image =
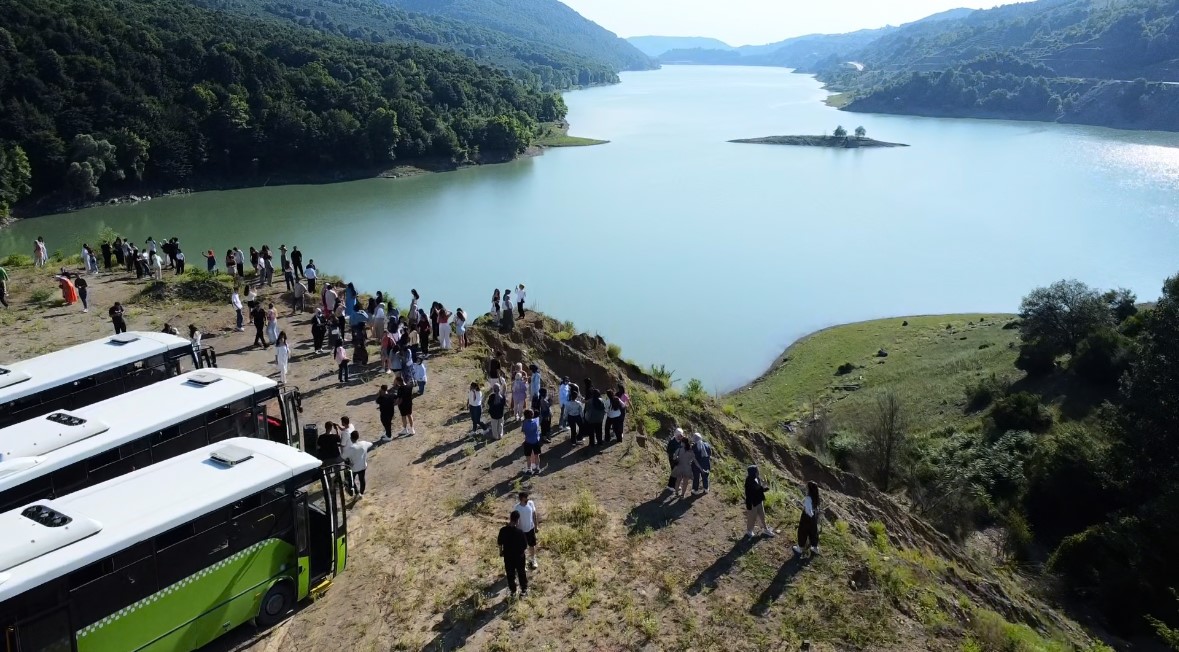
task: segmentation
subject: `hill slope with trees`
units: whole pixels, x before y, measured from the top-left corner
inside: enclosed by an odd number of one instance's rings
[[[0,201],[9,206],[22,197],[88,200],[135,189],[211,185],[230,179],[239,186],[244,181],[382,167],[400,159],[439,158],[454,161],[478,160],[483,154],[510,158],[525,150],[539,122],[563,119],[565,108],[561,97],[528,89],[501,72],[456,53],[431,48],[369,43],[203,9],[178,0],[31,0],[0,4],[0,179]]]
[[[409,11],[446,17],[519,37],[531,42],[564,49],[588,58],[608,63],[617,70],[646,70],[656,68],[657,64],[630,43],[582,16],[558,0],[385,0],[389,4]]]

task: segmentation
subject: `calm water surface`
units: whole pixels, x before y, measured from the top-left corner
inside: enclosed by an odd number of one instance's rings
[[[605,146],[551,151],[541,157],[504,165],[405,179],[215,192],[28,220],[0,234],[0,253],[26,252],[33,237],[42,233],[52,249],[72,250],[81,237],[108,226],[135,238],[179,236],[192,257],[211,246],[221,257],[230,245],[298,245],[326,271],[353,279],[362,290],[391,289],[404,305],[413,286],[426,298],[479,312],[488,310],[492,288],[527,283],[529,303],[621,344],[627,358],[667,364],[681,378],[700,377],[710,389],[725,390],[754,378],[792,339],[836,323],[886,316],[961,311],[1012,311],[1030,287],[1071,276],[1101,287],[1126,286],[1145,298],[1156,298],[1163,278],[1179,269],[1179,135],[1025,123],[844,114],[820,103],[826,94],[813,79],[772,68],[668,67],[660,71],[625,74],[621,85],[568,94],[573,133],[613,141]],[[911,144],[905,149],[851,151],[728,144],[734,138],[827,132],[837,125],[865,127],[872,137]]]

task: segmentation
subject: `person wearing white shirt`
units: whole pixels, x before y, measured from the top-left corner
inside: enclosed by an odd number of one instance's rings
[[[558,388],[558,397],[561,410],[558,425],[558,431],[566,429],[566,405],[569,401],[570,389],[570,382],[567,376],[562,378]]]
[[[467,403],[472,423],[472,434],[477,434],[481,432],[481,421],[483,400],[483,396],[478,382],[471,382],[468,392]]]
[[[427,372],[423,358],[419,356],[413,362],[412,367],[413,381],[417,384],[419,396],[423,395],[427,384]]]
[[[526,289],[524,284],[519,284],[518,289],[517,308],[518,306],[518,318],[522,320],[524,319],[525,315]],[[510,305],[508,309],[510,310]]]
[[[535,503],[529,499],[528,491],[523,491],[518,494],[519,501],[513,511],[519,513],[519,520],[518,527],[526,536],[528,547],[529,567],[535,570],[538,566],[536,557],[537,541],[537,528],[539,517]]]
[[[240,297],[238,288],[235,286],[231,295],[231,304],[236,312],[236,332],[244,332],[244,322],[243,305]]]
[[[308,282],[308,291],[314,293],[316,290],[316,282],[318,273],[313,261],[312,260],[304,271],[304,277]]]
[[[367,455],[372,446],[372,442],[359,440],[359,433],[354,430],[348,436],[349,442],[343,446],[342,457],[345,461],[350,472],[350,479],[346,486],[349,494],[363,499],[366,488]]]

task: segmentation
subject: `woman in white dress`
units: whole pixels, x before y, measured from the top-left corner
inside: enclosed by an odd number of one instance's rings
[[[279,383],[285,385],[288,371],[290,356],[290,351],[285,331],[281,331],[278,336],[276,346],[276,365],[278,369],[279,377]]]

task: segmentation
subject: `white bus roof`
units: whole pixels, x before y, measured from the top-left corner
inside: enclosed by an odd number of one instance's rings
[[[0,492],[74,463],[94,456],[237,400],[249,397],[256,392],[278,386],[274,380],[245,371],[219,368],[189,372],[73,411],[60,410],[0,429]],[[78,425],[65,424],[72,417],[86,421]]]
[[[230,504],[310,470],[320,468],[320,460],[283,444],[252,438],[234,438],[202,448],[57,499],[33,503],[70,518],[69,530],[41,525],[21,514],[29,505],[0,514],[0,532],[40,532],[42,536],[0,537],[0,559],[20,562],[6,569],[0,568],[0,602],[178,526],[212,510]],[[213,455],[225,450],[231,459],[241,460],[243,451],[250,457],[236,464],[214,461]]]
[[[157,332],[128,332],[117,336],[111,336],[81,344],[23,361],[0,365],[0,405],[18,399],[113,368],[181,347],[191,347],[188,339]]]

